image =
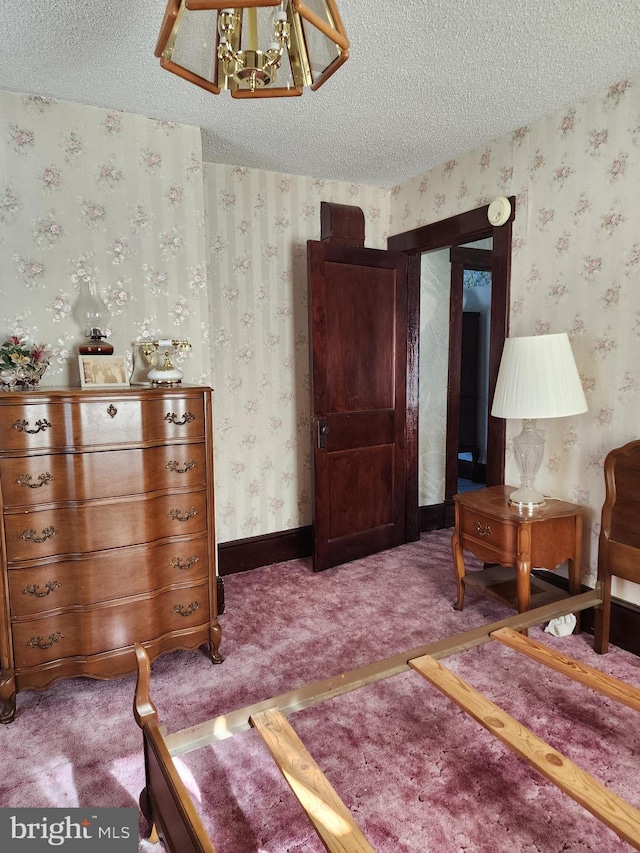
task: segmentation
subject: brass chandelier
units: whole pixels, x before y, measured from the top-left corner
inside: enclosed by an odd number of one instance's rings
[[[229,0],[169,0],[155,52],[161,60],[161,67],[215,94],[227,88],[235,98],[270,97],[300,95],[305,87],[317,90],[348,57],[349,42],[334,0],[238,0],[232,8],[228,6]]]

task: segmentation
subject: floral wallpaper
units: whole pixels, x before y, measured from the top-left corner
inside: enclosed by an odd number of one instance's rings
[[[361,206],[366,220],[365,245],[385,249],[389,216],[389,190],[220,165],[205,164],[205,176],[211,308],[210,322],[215,413],[217,526],[223,542],[311,524],[311,456],[309,358],[307,295],[307,241],[320,239],[320,201],[325,201]]]
[[[83,285],[95,286],[111,312],[109,324],[115,354],[133,358],[133,341],[157,337],[189,339],[194,347],[184,359],[185,379],[194,382],[209,382],[210,368],[201,143],[199,128],[16,93],[0,92],[0,335],[20,335],[32,342],[45,342],[52,351],[51,363],[41,385],[79,384],[76,349],[84,337],[73,315]]]
[[[604,495],[602,464],[608,450],[638,436],[640,417],[640,241],[636,211],[640,188],[640,80],[620,82],[588,99],[482,146],[390,190],[201,162],[200,130],[122,113],[0,91],[0,334],[20,334],[52,345],[54,356],[44,384],[76,382],[74,347],[81,338],[71,311],[82,281],[94,281],[109,306],[116,354],[132,353],[134,340],[177,333],[194,344],[184,363],[186,381],[212,383],[215,395],[217,529],[222,542],[310,524],[310,466],[308,337],[306,299],[306,240],[319,238],[321,200],[357,204],[364,209],[367,225],[366,245],[384,249],[387,236],[485,204],[498,195],[516,195],[511,295],[511,335],[568,331],[590,406],[587,414],[546,423],[547,454],[537,484],[546,492],[584,505],[586,513],[584,581],[595,580],[599,515]],[[616,595],[640,601],[633,584],[617,584]],[[517,480],[510,445],[507,449],[507,480]],[[508,423],[509,437],[519,431],[519,423]]]
[[[390,191],[212,164],[202,167],[200,129],[36,96],[0,92],[0,335],[22,335],[31,342],[46,342],[53,355],[42,385],[79,384],[76,349],[83,337],[72,312],[84,283],[96,286],[111,312],[110,325],[115,352],[133,361],[134,341],[162,337],[190,339],[193,350],[181,358],[186,382],[213,384],[215,405],[217,531],[220,542],[311,524],[309,374],[306,299],[306,241],[320,238],[320,201],[360,204],[367,217],[367,246],[386,247]]]
[[[640,195],[640,80],[620,82],[584,101],[515,131],[449,162],[392,190],[390,233],[397,233],[483,205],[498,195],[517,196],[511,281],[510,335],[568,332],[590,409],[584,415],[545,422],[546,440],[545,460],[535,483],[547,493],[585,506],[584,580],[592,584],[595,580],[600,512],[604,498],[603,463],[607,451],[640,436],[640,235],[638,224],[638,199]],[[640,602],[637,586],[619,581],[614,592],[622,598]],[[509,439],[505,476],[510,483],[518,482]],[[507,424],[509,438],[520,430],[516,421]]]

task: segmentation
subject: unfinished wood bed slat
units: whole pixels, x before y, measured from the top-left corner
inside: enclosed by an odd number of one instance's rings
[[[409,661],[409,665],[512,750],[636,849],[640,851],[640,811],[611,791],[477,691],[429,655]]]
[[[428,655],[437,659],[464,651],[489,641],[491,633],[502,627],[511,627],[519,630],[537,625],[563,615],[596,606],[602,602],[600,588],[585,593],[463,632],[442,639],[365,666],[302,687],[167,735],[165,741],[173,757],[195,750],[212,742],[230,737],[250,727],[249,719],[252,715],[272,707],[277,707],[286,715],[329,699],[408,670],[410,659]]]
[[[509,647],[532,658],[542,664],[559,672],[575,681],[579,682],[608,697],[635,710],[640,712],[640,690],[587,665],[566,656],[536,641],[530,639],[508,628],[502,628],[492,633],[491,637]]]
[[[251,715],[250,723],[259,733],[291,789],[302,806],[324,845],[330,853],[375,853],[375,849],[367,840],[355,822],[352,816],[283,714],[275,707]]]

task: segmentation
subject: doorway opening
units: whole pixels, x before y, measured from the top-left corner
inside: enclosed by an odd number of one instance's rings
[[[471,245],[451,249],[452,281],[461,275],[462,281],[462,317],[460,371],[459,423],[456,469],[458,493],[484,488],[486,484],[487,437],[488,417],[490,408],[488,363],[491,322],[491,240],[483,240]]]
[[[488,361],[491,314],[491,280],[492,240],[488,238],[464,246],[441,249],[421,254],[420,295],[418,484],[418,500],[421,508],[441,507],[457,493],[474,489],[486,484],[488,397]]]
[[[449,250],[491,238],[491,279],[490,316],[487,364],[487,397],[492,399],[504,341],[508,332],[508,315],[512,228],[515,209],[515,198],[510,198],[513,213],[507,223],[499,227],[492,226],[488,218],[488,205],[388,238],[388,248],[393,251],[404,251],[409,257],[409,295],[408,299],[409,337],[407,373],[407,541],[416,541],[422,531],[452,526],[454,520],[453,495],[458,491],[458,463],[460,420],[460,383],[463,303],[462,296],[462,269],[447,300],[449,313],[449,359],[447,373],[439,389],[445,388],[447,396],[444,499],[436,503],[423,505],[419,500],[419,450],[420,432],[433,426],[437,416],[420,416],[420,378],[424,386],[425,363],[420,364],[420,311],[421,271],[424,257],[438,250]],[[487,415],[485,485],[498,485],[504,481],[505,421]]]

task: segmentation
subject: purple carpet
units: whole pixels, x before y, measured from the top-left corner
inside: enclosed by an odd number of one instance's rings
[[[406,672],[291,715],[290,721],[378,853],[614,853],[633,849],[509,751],[415,672]],[[213,667],[202,652],[178,652],[160,657],[152,666],[152,697],[170,733],[269,697],[514,613],[468,589],[463,613],[454,612],[455,586],[450,546],[451,530],[422,535],[422,541],[315,575],[308,560],[296,560],[225,578],[227,612],[222,616],[224,664]],[[132,715],[134,676],[108,682],[79,679],[60,682],[46,691],[18,694],[16,721],[0,729],[2,744],[0,806],[135,806],[144,781],[141,737]],[[441,661],[634,806],[640,807],[640,728],[637,714],[494,643]],[[219,853],[310,853],[324,849],[255,731],[248,731],[176,759]],[[607,657],[596,656],[590,635],[556,638],[532,628],[530,636],[640,688],[640,659],[613,647]],[[141,839],[139,850],[158,853],[161,849]],[[479,567],[468,557],[467,568]]]

